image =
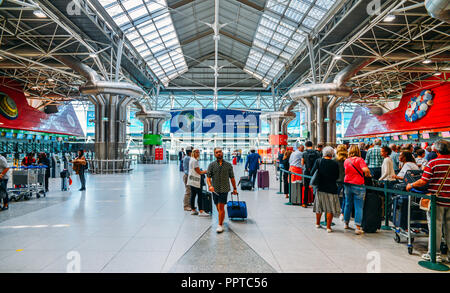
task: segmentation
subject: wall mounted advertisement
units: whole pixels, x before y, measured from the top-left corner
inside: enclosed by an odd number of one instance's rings
[[[0,86],[0,124],[2,128],[17,129],[31,131],[52,133],[76,136],[84,136],[81,126],[73,107],[70,103],[62,105],[58,107],[58,112],[54,114],[46,114],[30,106],[29,105],[23,92],[20,86],[4,79],[3,83],[10,83],[8,87]]]
[[[416,85],[408,85],[404,90],[405,94],[402,98],[397,108],[382,115],[378,116],[371,113],[369,109],[361,106],[356,107],[353,115],[345,134],[346,137],[362,136],[401,132],[402,133],[423,130],[428,130],[434,128],[449,127],[450,105],[450,83],[432,77]],[[415,90],[418,86],[421,90]]]

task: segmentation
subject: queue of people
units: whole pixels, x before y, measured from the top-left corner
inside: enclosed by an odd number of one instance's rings
[[[361,144],[357,145],[339,145],[334,148],[329,146],[325,147],[321,151],[314,149],[310,141],[305,143],[306,151],[301,143],[297,143],[295,151],[291,153],[287,150],[282,151],[280,165],[284,169],[299,174],[313,176],[314,184],[314,194],[313,211],[316,215],[316,228],[322,228],[320,221],[322,214],[326,213],[326,226],[327,232],[332,232],[331,224],[333,217],[339,217],[344,223],[344,229],[352,229],[349,223],[354,212],[355,235],[365,234],[362,228],[364,205],[365,201],[367,180],[375,180],[388,184],[388,188],[392,188],[394,182],[398,182],[403,180],[408,170],[424,170],[421,179],[407,186],[406,190],[423,187],[428,184],[428,191],[434,193],[439,190],[436,217],[436,239],[440,240],[442,236],[442,231],[450,231],[450,203],[444,202],[439,202],[439,198],[450,198],[450,154],[450,142],[446,140],[440,140],[426,150],[412,144],[381,146],[381,140],[376,139],[372,145]],[[283,176],[284,184],[284,192],[288,198],[288,184],[297,180],[301,180],[301,176],[284,172]],[[310,184],[311,179],[302,178],[305,187]],[[450,233],[446,233],[446,243],[450,243]],[[429,252],[421,257],[426,260],[430,259]],[[437,251],[439,251],[440,241],[436,241]],[[441,255],[437,254],[438,261],[442,260]],[[347,185],[339,182],[352,184]],[[447,177],[443,176],[447,173]]]

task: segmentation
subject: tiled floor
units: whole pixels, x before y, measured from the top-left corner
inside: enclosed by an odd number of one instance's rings
[[[52,180],[51,191],[46,198],[11,204],[11,209],[0,213],[0,272],[66,272],[75,268],[83,272],[168,272],[197,271],[230,272],[241,263],[243,268],[250,268],[252,263],[263,271],[292,272],[366,272],[376,258],[383,272],[429,272],[417,265],[420,253],[426,248],[426,239],[417,239],[414,244],[419,249],[409,256],[405,244],[395,244],[391,230],[358,236],[351,231],[344,231],[342,223],[335,218],[334,233],[327,234],[325,229],[315,229],[312,209],[287,205],[283,195],[276,194],[279,185],[271,169],[271,189],[265,190],[240,192],[240,199],[247,201],[249,218],[244,222],[231,222],[226,220],[226,233],[215,234],[216,218],[200,218],[183,211],[182,204],[184,189],[182,177],[176,164],[165,165],[140,165],[129,175],[102,175],[88,176],[87,192],[78,192],[78,179],[74,177],[74,185],[69,192],[59,192],[59,179]],[[242,176],[243,165],[235,167],[236,177]],[[234,249],[238,249],[240,253],[229,253]],[[199,250],[206,253],[200,257]]]

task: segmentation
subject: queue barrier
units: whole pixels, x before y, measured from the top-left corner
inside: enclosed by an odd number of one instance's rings
[[[91,174],[97,174],[120,173],[127,173],[132,171],[131,165],[134,160],[132,159],[126,159],[110,160],[108,159],[104,160],[96,159],[87,160],[89,165],[88,169]]]
[[[412,197],[430,199],[430,235],[429,233],[430,241],[430,261],[419,261],[419,265],[430,270],[441,271],[448,271],[450,268],[444,264],[436,262],[436,205],[437,201],[441,202],[450,202],[450,198],[440,198],[437,200],[436,195],[433,194],[429,195],[387,188],[387,184],[384,184],[383,188],[372,186],[360,185],[338,181],[335,183],[350,186],[356,186],[375,191],[384,192],[385,196],[385,224],[381,229],[387,230],[391,230],[389,223],[388,208],[389,194],[406,195],[404,196]],[[283,172],[291,175],[295,175],[311,179],[313,176],[296,173],[280,168],[280,178]],[[289,178],[289,200],[291,197],[291,181]],[[280,192],[282,184],[280,179]]]

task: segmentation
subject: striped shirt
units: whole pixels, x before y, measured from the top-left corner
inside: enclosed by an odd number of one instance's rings
[[[444,178],[447,171],[450,166],[450,155],[440,155],[435,159],[430,161],[425,168],[421,179],[429,183],[429,187],[428,190],[432,192],[437,192],[438,189],[441,183]],[[446,181],[438,197],[450,198],[450,175],[446,180]],[[450,203],[439,203],[438,201],[438,205],[450,207]]]

